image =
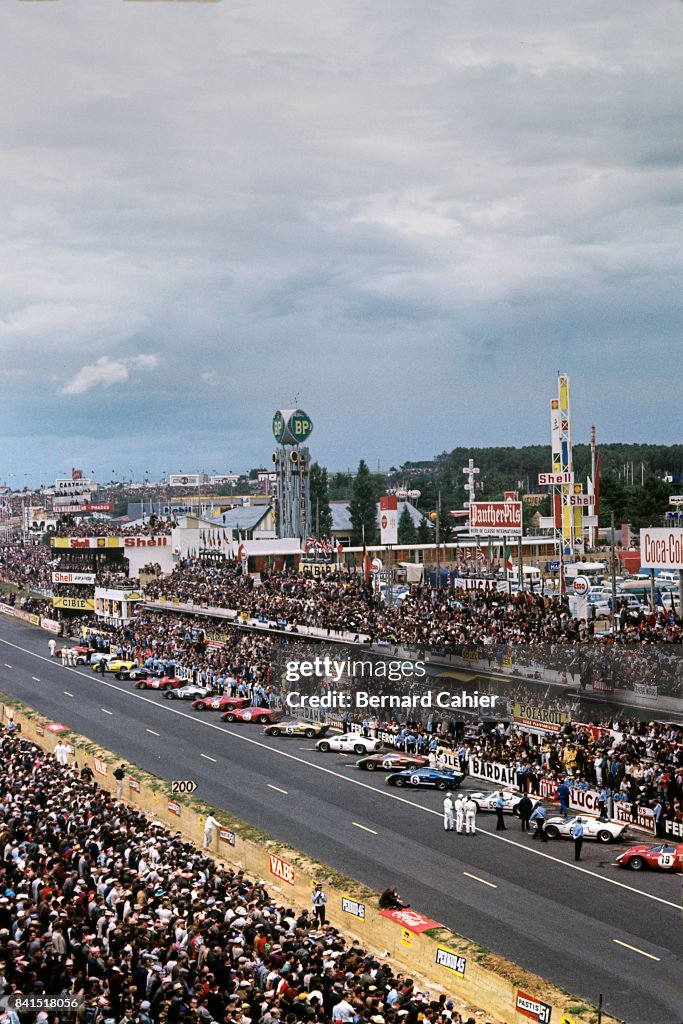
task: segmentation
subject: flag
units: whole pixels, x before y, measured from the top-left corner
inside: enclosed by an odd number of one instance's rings
[[[508,544],[504,565],[505,569],[509,571],[513,569],[512,555],[511,548]]]
[[[365,532],[363,526],[363,542],[362,547],[363,551],[362,562],[363,573],[366,583],[370,583],[371,569],[371,561],[369,553],[368,553],[365,541]]]

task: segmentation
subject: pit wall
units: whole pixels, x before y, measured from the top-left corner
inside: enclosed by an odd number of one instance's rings
[[[379,912],[377,893],[288,847],[251,826],[187,794],[172,792],[172,784],[128,764],[129,773],[123,784],[122,800],[140,809],[202,849],[206,817],[211,813],[224,827],[214,831],[207,851],[226,866],[242,869],[251,877],[264,879],[267,886],[285,905],[310,906],[312,886],[322,880],[328,897],[327,916],[347,937],[357,939],[429,988],[459,998],[472,1007],[486,1007],[485,1015],[506,1024],[519,1024],[539,1016],[529,1012],[529,1003],[537,1002],[540,1019],[555,1024],[596,1024],[598,1018],[595,1009],[527,971],[435,923],[412,909],[391,919]],[[0,718],[6,727],[12,722],[21,735],[51,753],[58,741],[69,744],[69,763],[90,766],[99,785],[115,795],[116,784],[111,774],[122,758],[41,715],[14,699],[0,693]],[[617,1024],[616,1019],[602,1014],[603,1024]]]

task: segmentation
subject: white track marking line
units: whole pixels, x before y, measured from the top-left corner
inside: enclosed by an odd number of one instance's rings
[[[463,871],[463,875],[464,875],[481,883],[492,888],[496,889],[498,886],[483,879],[477,876],[466,871]]]
[[[63,694],[67,696],[72,697],[74,696],[74,694],[68,691],[63,691]]]
[[[636,952],[648,958],[661,963],[661,958],[648,953],[634,946],[617,939],[613,939],[613,942],[617,944],[628,949]]]
[[[201,753],[200,756],[205,759],[211,762],[216,763],[217,763],[217,759],[210,756],[204,753]]]
[[[332,776],[348,784],[352,784],[371,791],[374,795],[397,801],[429,814],[442,818],[444,812],[426,807],[393,793],[382,790],[356,779],[350,779],[338,772],[301,758],[296,755],[247,736],[242,733],[214,723],[199,715],[192,715],[170,705],[175,702],[164,701],[160,704],[142,694],[124,689],[106,680],[94,677],[97,683],[111,688],[127,696],[147,703],[159,710],[176,715],[258,747],[278,756],[295,761],[315,770]],[[565,868],[590,876],[603,882],[640,895],[653,901],[672,908],[679,914],[681,910],[680,904],[670,901],[567,861],[525,845],[496,833],[490,833],[480,829],[478,833],[492,839],[512,845],[530,854],[553,862]],[[50,663],[48,658],[4,639],[0,637],[0,643],[40,660]],[[92,681],[93,677],[77,669],[70,670]]]
[[[161,734],[157,732],[148,728],[146,728],[146,732],[157,737]]]
[[[104,713],[109,715],[112,716],[113,716],[113,712],[107,709],[103,708],[99,709]]]
[[[278,792],[285,795],[288,795],[288,791],[269,783],[267,783],[267,788],[269,788]]]
[[[32,681],[40,682],[41,681],[39,677],[33,676],[32,677]]]
[[[378,832],[359,823],[353,820],[352,824],[356,827],[370,833],[374,835],[378,835]]]
[[[12,665],[8,663],[4,663],[4,667],[10,669],[12,669]]]

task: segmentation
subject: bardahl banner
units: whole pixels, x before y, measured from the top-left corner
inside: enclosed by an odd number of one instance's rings
[[[503,501],[501,502],[471,502],[469,507],[470,515],[470,532],[484,536],[522,536],[522,503],[518,501]]]

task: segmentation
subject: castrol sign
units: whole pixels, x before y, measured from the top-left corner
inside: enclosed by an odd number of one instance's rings
[[[640,534],[641,568],[650,569],[674,569],[683,570],[683,528],[655,528],[651,529],[641,529]]]

